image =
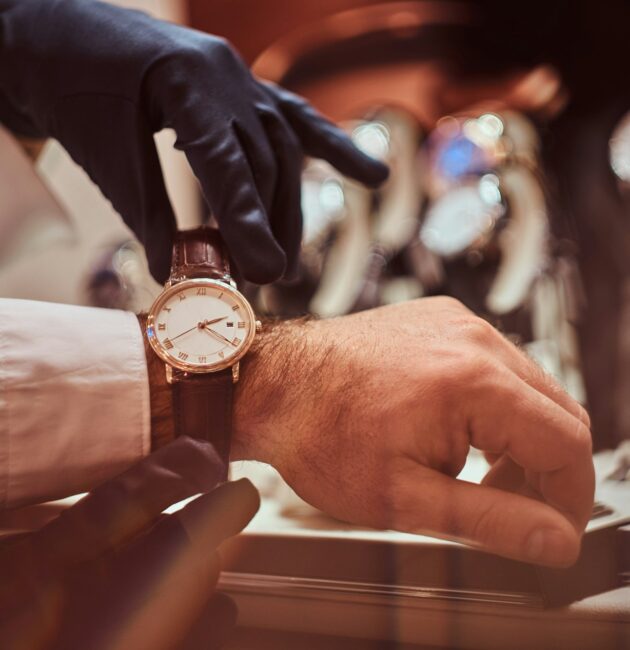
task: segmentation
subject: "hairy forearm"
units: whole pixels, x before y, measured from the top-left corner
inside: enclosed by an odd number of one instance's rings
[[[292,393],[284,389],[286,381],[295,381],[296,376],[312,371],[315,364],[312,346],[307,346],[309,324],[307,319],[297,319],[289,321],[266,321],[261,332],[257,334],[252,346],[240,363],[240,378],[234,387],[232,454],[234,460],[252,459],[275,464],[281,463],[281,456],[290,453],[290,441],[279,442],[274,417],[283,414],[287,418],[292,411]],[[167,383],[164,363],[157,356],[144,336],[150,392],[151,426],[151,450],[160,448],[175,438],[172,397],[172,387]],[[146,314],[139,314],[138,319],[144,333],[146,324]]]
[[[266,321],[250,349],[241,362],[240,379],[235,388],[234,415],[232,449],[233,459],[253,459],[277,465],[281,462],[280,454],[289,453],[289,441],[278,441],[277,416],[288,419],[293,412],[292,395],[287,389],[287,382],[294,382],[296,373],[302,375],[309,371],[306,352],[310,323],[306,318],[287,321]]]

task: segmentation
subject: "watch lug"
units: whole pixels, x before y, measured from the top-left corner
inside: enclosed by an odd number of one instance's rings
[[[257,333],[261,331],[262,329],[262,323],[260,320],[256,320],[255,323],[255,330]]]
[[[169,385],[174,383],[173,376],[173,370],[171,366],[167,364],[165,364],[165,366],[166,380]]]
[[[238,362],[231,367],[232,371],[232,379],[233,383],[237,383],[239,381],[240,371],[240,363]]]

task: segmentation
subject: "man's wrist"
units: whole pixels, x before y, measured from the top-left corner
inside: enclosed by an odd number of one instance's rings
[[[143,337],[149,382],[150,398],[151,432],[151,452],[167,444],[175,438],[175,432],[172,401],[172,390],[166,379],[165,365],[152,350],[146,335],[146,314],[137,315]]]
[[[292,428],[287,422],[292,414],[292,394],[287,385],[295,374],[302,375],[312,369],[314,358],[312,347],[308,345],[309,335],[309,323],[305,318],[289,321],[266,321],[248,352],[240,362],[240,378],[235,386],[233,411],[232,460],[255,460],[281,466],[291,454],[291,441],[283,439],[282,431]],[[146,336],[146,313],[137,316],[143,334],[150,393],[151,435],[151,451],[157,449],[169,443],[175,436],[172,396],[172,388],[167,382],[164,364],[153,351]]]
[[[266,321],[251,348],[241,361],[240,379],[235,388],[233,416],[232,459],[237,460],[256,460],[274,465],[279,470],[290,465],[290,460],[296,452],[298,427],[304,424],[302,410],[296,402],[296,393],[290,389],[299,376],[301,386],[310,384],[305,378],[317,365],[317,355],[310,342],[313,323],[306,318],[287,321]],[[297,435],[286,436],[285,431],[291,431]]]

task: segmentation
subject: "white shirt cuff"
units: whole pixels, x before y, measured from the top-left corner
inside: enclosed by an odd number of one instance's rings
[[[136,317],[127,312],[21,300],[0,299],[0,508],[56,498],[88,490],[148,454],[150,450],[150,410],[148,378],[142,335]]]

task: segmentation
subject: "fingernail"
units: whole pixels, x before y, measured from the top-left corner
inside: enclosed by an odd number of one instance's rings
[[[531,534],[527,542],[526,549],[527,558],[534,563],[557,566],[565,566],[573,562],[575,559],[570,542],[565,535],[559,531],[551,529],[538,529]]]

